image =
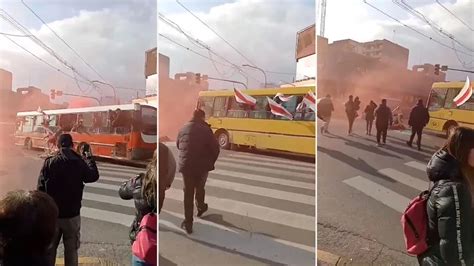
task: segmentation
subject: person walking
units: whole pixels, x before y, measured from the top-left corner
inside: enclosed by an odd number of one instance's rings
[[[50,261],[48,255],[48,249],[53,239],[56,230],[58,211],[57,205],[51,197],[44,192],[36,191],[25,191],[19,190],[9,192],[0,202],[0,265],[9,266],[23,266],[27,265],[44,266],[53,266]]]
[[[90,146],[84,145],[81,151],[81,156],[73,150],[73,140],[70,134],[63,134],[59,136],[57,145],[59,150],[55,155],[46,158],[39,175],[37,189],[46,193],[52,197],[57,205],[59,210],[58,219],[58,226],[49,252],[49,256],[51,265],[55,265],[56,254],[61,238],[63,239],[65,264],[67,266],[74,266],[78,265],[78,251],[80,244],[80,233],[81,221],[80,212],[84,186],[84,183],[91,183],[99,180],[99,173],[95,162],[92,157]]]
[[[372,136],[371,135],[371,134],[374,118],[375,120],[375,114],[374,114],[377,107],[377,104],[371,100],[369,104],[366,107],[364,111],[365,115],[366,123],[366,135]]]
[[[138,174],[138,175],[123,183],[119,189],[119,195],[122,199],[127,200],[133,199],[135,204],[135,216],[130,228],[129,237],[132,244],[136,239],[140,226],[140,223],[145,215],[151,213],[156,214],[157,186],[157,151],[155,150],[152,161],[148,163],[145,173]],[[147,263],[134,255],[132,255],[132,266],[141,265],[145,266],[150,265],[157,265],[153,264]]]
[[[175,175],[176,171],[176,162],[172,153],[170,149],[164,144],[160,142],[159,145],[159,212],[160,214],[164,201],[166,192],[171,186],[174,180]]]
[[[318,104],[318,115],[324,122],[321,128],[320,127],[321,133],[321,134],[328,133],[329,133],[328,129],[334,107],[331,98],[332,97],[328,94],[325,98],[321,99]]]
[[[380,105],[375,111],[377,136],[376,135],[377,141],[377,146],[381,146],[386,144],[386,140],[388,128],[393,122],[393,120],[392,113],[390,109],[387,105],[387,100],[383,99]],[[382,140],[383,144],[380,143],[382,137]]]
[[[358,96],[356,96],[354,100],[354,107],[355,113],[355,117],[356,119],[359,115],[358,112],[360,109],[361,102]]]
[[[193,218],[193,199],[195,196],[197,210],[198,210],[197,216],[201,217],[203,213],[208,210],[208,206],[205,202],[205,184],[208,176],[208,172],[214,170],[214,165],[220,153],[219,146],[215,137],[210,127],[205,121],[205,112],[199,109],[194,111],[192,120],[184,125],[184,126],[179,132],[177,139],[177,146],[179,153],[179,172],[183,174],[184,188],[184,206],[185,218],[181,226],[188,234],[192,234]]]
[[[407,141],[407,145],[411,147],[414,139],[415,135],[417,135],[417,146],[418,150],[421,150],[421,142],[423,129],[428,123],[430,119],[430,116],[428,110],[423,104],[423,100],[419,99],[416,106],[412,108],[411,112],[410,113],[409,121],[408,123],[411,128],[412,132],[409,141]]]
[[[472,223],[473,213],[472,205],[473,197],[472,190],[474,183],[474,129],[459,127],[449,137],[444,147],[434,154],[427,166],[427,172],[432,188],[426,203],[427,215],[428,239],[429,249],[418,257],[419,264],[423,266],[436,265],[474,265],[473,240],[474,224]]]
[[[356,108],[353,97],[354,96],[350,95],[348,100],[345,104],[345,110],[348,120],[349,124],[348,135],[351,135],[352,133],[353,124],[356,117]]]

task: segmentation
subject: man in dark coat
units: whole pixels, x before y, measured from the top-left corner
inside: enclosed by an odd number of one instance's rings
[[[318,104],[318,109],[317,107],[318,114],[324,122],[322,127],[321,128],[321,133],[328,133],[328,129],[334,107],[331,98],[332,97],[328,94],[325,98],[321,99],[319,103]]]
[[[78,251],[80,244],[80,227],[81,223],[80,214],[81,204],[83,193],[84,183],[91,183],[97,181],[99,177],[99,172],[90,152],[86,147],[80,155],[74,151],[72,138],[70,134],[63,134],[59,136],[57,145],[59,150],[56,154],[45,159],[44,163],[39,176],[37,189],[46,193],[52,197],[57,205],[59,211],[57,229],[49,254],[51,262],[51,266],[55,264],[56,255],[56,251],[62,237],[63,238],[64,248],[65,265],[78,265]]]
[[[205,112],[199,109],[194,111],[193,117],[191,121],[185,124],[178,134],[177,143],[177,147],[179,151],[179,172],[183,174],[184,188],[184,203],[185,219],[180,227],[185,229],[188,234],[192,233],[193,217],[193,199],[195,196],[197,210],[198,210],[197,216],[200,217],[209,208],[205,201],[205,192],[204,188],[208,176],[208,172],[214,170],[214,165],[220,152],[218,143],[210,127],[205,121]]]
[[[408,123],[410,127],[411,125],[412,131],[409,142],[407,140],[407,145],[411,147],[414,139],[415,135],[417,135],[417,144],[418,150],[421,150],[421,141],[423,128],[427,125],[430,119],[430,117],[429,113],[427,109],[423,104],[423,100],[419,98],[417,105],[413,107],[410,113],[410,117]]]
[[[393,120],[392,113],[390,109],[387,105],[387,100],[383,98],[381,105],[376,109],[375,113],[376,119],[377,141],[377,146],[381,146],[386,144],[386,140],[388,128],[393,122]],[[381,141],[381,136],[382,138],[383,144],[381,144],[380,139]]]
[[[357,112],[355,103],[354,102],[353,97],[354,96],[350,95],[348,100],[345,104],[345,110],[348,120],[349,124],[348,135],[351,135],[352,133],[353,124],[355,120]]]

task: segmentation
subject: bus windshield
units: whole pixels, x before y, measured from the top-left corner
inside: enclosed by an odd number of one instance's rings
[[[147,106],[142,106],[141,119],[142,119],[141,128],[142,133],[148,135],[157,135],[157,113],[156,108],[151,107]]]

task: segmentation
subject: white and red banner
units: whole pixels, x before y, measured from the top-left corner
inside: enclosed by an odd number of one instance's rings
[[[315,112],[316,112],[316,95],[314,94],[310,91],[304,97],[302,102],[308,107]]]
[[[250,105],[252,106],[256,104],[256,99],[249,95],[245,94],[241,91],[235,88],[234,87],[235,98],[237,102],[243,104]]]
[[[281,105],[277,103],[273,100],[271,98],[267,97],[268,102],[271,110],[271,113],[275,115],[285,117],[291,120],[293,120],[293,115],[285,108]]]
[[[277,97],[282,101],[285,102],[287,102],[292,99],[293,96],[292,95],[290,96],[285,96],[285,95],[281,93],[277,93],[276,96]]]
[[[467,77],[466,82],[459,94],[458,94],[453,100],[457,107],[461,106],[462,105],[468,101],[472,96],[473,92],[473,89],[469,79],[469,77]]]

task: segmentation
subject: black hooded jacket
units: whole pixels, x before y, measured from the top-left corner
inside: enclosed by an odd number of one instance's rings
[[[441,150],[434,154],[427,167],[427,173],[430,181],[435,182],[427,203],[428,225],[428,242],[430,246],[429,250],[419,257],[420,265],[473,265],[474,263],[472,226],[473,228],[471,196],[468,186],[464,181],[458,161],[445,150]]]
[[[39,175],[37,189],[41,191],[45,192],[53,198],[58,207],[59,213],[59,218],[71,218],[80,215],[81,202],[83,195],[84,183],[91,183],[99,180],[99,173],[95,161],[91,158],[83,158],[71,148],[61,148],[59,152],[55,155],[45,159],[44,164]]]

